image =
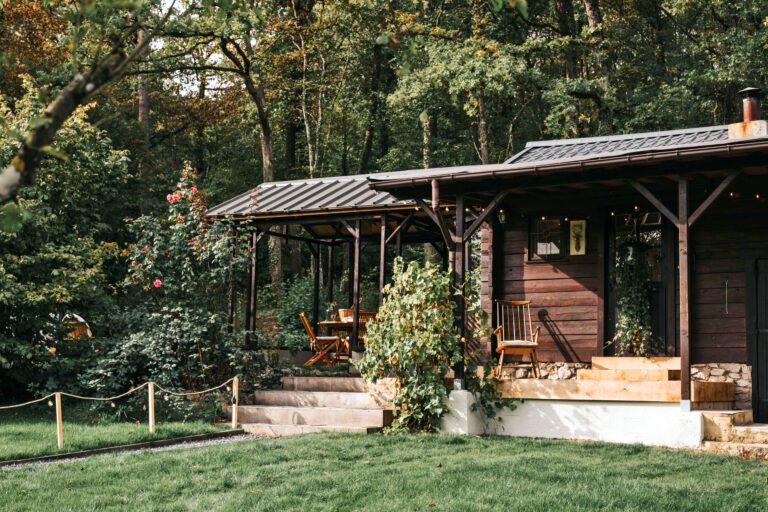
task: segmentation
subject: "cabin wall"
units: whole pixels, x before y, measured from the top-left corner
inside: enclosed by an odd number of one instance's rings
[[[535,326],[541,326],[539,358],[543,361],[576,363],[589,362],[592,356],[601,354],[602,344],[598,340],[602,332],[602,296],[603,282],[601,269],[603,265],[601,255],[603,230],[597,216],[589,214],[573,218],[588,218],[587,233],[587,254],[583,256],[571,256],[562,260],[545,262],[528,260],[528,243],[529,219],[527,215],[521,215],[508,219],[505,226],[497,226],[484,242],[483,276],[485,280],[483,303],[490,315],[491,299],[516,300],[532,300],[531,312]],[[489,268],[494,268],[493,278],[487,277]]]
[[[481,298],[483,306],[491,317],[493,299],[531,299],[535,325],[541,326],[540,359],[551,362],[589,362],[591,357],[602,354],[605,338],[604,299],[607,275],[603,258],[606,229],[601,221],[606,213],[582,211],[556,212],[570,215],[574,218],[588,218],[587,254],[549,262],[528,262],[529,214],[519,214],[483,232],[481,246],[482,285]],[[768,229],[765,222],[765,203],[757,200],[734,199],[725,194],[691,227],[691,363],[699,365],[710,363],[748,363],[747,346],[746,261],[743,256],[745,250],[768,249]],[[675,267],[668,303],[668,354],[673,355],[679,349],[678,316],[678,279],[676,260],[669,263]],[[697,198],[692,201],[692,209],[702,200]],[[483,348],[491,350],[489,341]]]
[[[691,229],[692,241],[692,301],[691,308],[693,336],[691,341],[692,363],[747,363],[747,346],[746,261],[742,255],[745,250],[768,249],[768,231],[766,227],[765,206],[759,201],[732,200],[726,197],[714,204]]]

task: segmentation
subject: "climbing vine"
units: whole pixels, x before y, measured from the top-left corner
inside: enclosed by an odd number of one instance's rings
[[[617,251],[614,273],[614,280],[617,293],[617,305],[618,309],[616,325],[616,331],[613,341],[617,355],[624,355],[631,354],[643,356],[648,354],[652,338],[651,319],[650,276],[650,266],[647,260],[647,246],[636,240],[631,240],[621,245]]]

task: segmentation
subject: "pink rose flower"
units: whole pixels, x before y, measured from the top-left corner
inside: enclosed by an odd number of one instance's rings
[[[198,190],[196,186],[192,186],[190,189],[191,194],[196,195],[198,192]]]
[[[155,279],[153,283],[153,286],[156,288],[160,288],[162,285],[163,284],[161,280],[159,279]]]
[[[173,203],[174,201],[174,195],[172,194],[168,194],[166,198],[169,203]]]

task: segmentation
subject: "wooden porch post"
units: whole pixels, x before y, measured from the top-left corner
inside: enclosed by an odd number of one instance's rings
[[[333,258],[334,246],[329,244],[327,251],[327,267],[328,272],[327,277],[327,298],[328,304],[332,304],[333,300],[334,291],[333,286],[334,270],[333,265]]]
[[[257,295],[258,277],[258,267],[257,263],[258,251],[258,247],[260,238],[259,229],[255,228],[252,232],[249,243],[250,255],[248,269],[247,295],[246,310],[246,330],[248,333],[246,342],[250,344],[252,337],[252,332],[256,326]]]
[[[689,310],[689,235],[688,208],[688,181],[686,176],[680,175],[678,181],[678,238],[679,268],[679,333],[681,368],[681,407],[688,411],[691,405],[690,382],[690,334],[689,329],[690,325]]]
[[[310,244],[313,272],[313,301],[312,306],[313,330],[317,333],[319,318],[319,305],[320,283],[320,248],[319,244]]]
[[[354,278],[351,269],[348,269],[348,285],[347,289],[348,299],[347,304],[344,305],[345,308],[352,307],[354,300]],[[359,243],[360,242],[353,239],[349,242],[348,247],[348,263],[354,267],[355,251],[356,242],[359,246]]]
[[[396,257],[401,257],[402,255],[402,245],[401,234],[399,231],[396,236],[395,251]]]
[[[356,347],[358,343],[359,323],[359,310],[360,294],[359,283],[360,249],[361,220],[355,221],[355,233],[353,247],[353,254],[352,285],[353,294],[352,298],[353,314],[353,325],[350,343],[350,347]]]
[[[228,290],[228,323],[230,332],[234,332],[235,328],[235,313],[237,305],[235,281],[235,274],[233,262],[231,260],[230,264]],[[233,261],[237,256],[238,234],[237,224],[234,224],[232,228],[232,238],[233,246],[231,252],[231,257]]]
[[[455,288],[464,291],[464,287],[466,264],[465,258],[464,241],[465,203],[463,194],[457,194],[456,199],[455,235],[453,255],[453,263],[451,272],[453,284]],[[465,321],[465,305],[463,295],[455,295],[456,307],[456,325],[462,338],[466,336]],[[465,344],[461,347],[462,353],[462,360],[454,367],[454,375],[455,379],[464,379],[464,365],[463,358],[465,355]]]
[[[378,303],[380,307],[383,302],[383,289],[385,285],[386,263],[386,249],[387,227],[387,216],[385,212],[381,216],[380,241],[379,277],[379,298]]]

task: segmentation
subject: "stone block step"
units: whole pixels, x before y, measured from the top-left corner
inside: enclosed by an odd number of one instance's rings
[[[282,377],[282,386],[283,390],[301,391],[321,391],[328,392],[332,391],[341,392],[367,392],[367,387],[365,382],[362,378],[354,377]]]
[[[592,357],[592,368],[603,370],[632,370],[655,369],[680,370],[681,366],[679,357]]]
[[[749,424],[753,422],[752,410],[723,410],[717,411],[713,410],[711,411],[703,411],[702,414],[704,425],[704,439],[714,441],[730,441],[734,426]]]
[[[724,441],[705,441],[702,446],[702,449],[709,452],[737,456],[743,459],[768,461],[768,444],[756,443],[722,442]]]
[[[267,390],[269,391],[257,391],[252,395],[253,405],[264,405],[306,407],[320,407],[366,409],[379,409],[386,408],[381,406],[367,393],[352,392],[322,391]]]
[[[313,425],[318,426],[341,425],[353,427],[384,427],[392,423],[392,411],[379,409],[354,409],[323,407],[258,406],[239,406],[239,418],[241,423],[261,423],[283,425]]]
[[[577,378],[581,380],[614,381],[632,381],[636,382],[649,381],[669,381],[680,380],[680,370],[675,370],[660,368],[653,368],[651,369],[618,369],[614,370],[598,369],[581,369],[577,370]]]
[[[356,427],[340,425],[287,425],[256,423],[246,423],[240,425],[244,431],[254,435],[276,437],[305,434],[324,432],[339,432],[365,434],[377,432],[382,429],[375,427]]]
[[[749,443],[768,444],[768,425],[764,424],[751,424],[747,425],[734,425],[731,430],[730,441],[744,443]]]

